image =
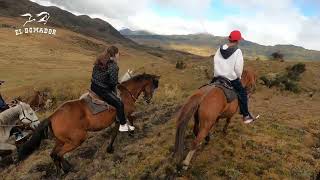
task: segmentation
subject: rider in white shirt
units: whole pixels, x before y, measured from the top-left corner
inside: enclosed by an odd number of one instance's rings
[[[249,112],[248,107],[248,101],[246,89],[242,85],[240,80],[243,71],[244,61],[242,51],[238,47],[239,42],[243,39],[240,31],[231,31],[229,38],[229,43],[221,46],[217,51],[214,57],[214,77],[223,77],[228,79],[231,83],[234,88],[237,92],[239,96],[239,100],[240,112],[243,116],[244,123],[251,123],[254,119]]]

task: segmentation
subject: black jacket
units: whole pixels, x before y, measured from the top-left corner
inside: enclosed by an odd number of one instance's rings
[[[116,62],[112,60],[111,60],[107,63],[106,67],[103,67],[98,65],[94,65],[93,69],[92,78],[92,82],[101,87],[112,91],[115,91],[116,86],[118,83],[118,76],[119,68]]]

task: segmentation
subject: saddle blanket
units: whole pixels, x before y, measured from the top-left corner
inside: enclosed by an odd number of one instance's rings
[[[89,90],[88,91],[88,92],[84,94],[80,97],[80,100],[84,100],[89,108],[93,115],[95,115],[99,113],[103,112],[110,109],[112,106],[107,103],[99,98],[95,93]]]
[[[223,90],[224,94],[225,94],[227,101],[227,103],[229,103],[236,99],[238,96],[236,92],[234,91],[236,90],[232,90],[224,86],[219,84],[213,84],[215,83],[209,85],[213,85]]]
[[[235,90],[232,86],[230,81],[224,78],[220,77],[218,77],[218,78],[214,80],[215,81],[208,84],[206,85],[217,87],[223,90],[225,97],[226,95],[227,103],[229,103],[236,99],[237,97],[238,99],[238,96]]]

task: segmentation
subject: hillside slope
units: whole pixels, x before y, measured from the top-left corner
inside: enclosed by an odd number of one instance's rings
[[[134,35],[127,35],[123,34],[127,37],[138,43],[155,47],[161,47],[169,49],[181,50],[199,55],[205,56],[209,56],[215,53],[215,50],[222,44],[226,43],[227,38],[223,37],[215,36],[208,34],[202,34],[180,35],[146,35],[142,34]],[[282,53],[283,53],[286,60],[301,60],[320,61],[320,51],[308,50],[301,47],[291,45],[287,45],[265,46],[252,42],[246,40],[240,43],[240,47],[243,51],[246,56],[254,59],[258,57],[262,59],[269,59],[272,53],[280,51]]]
[[[110,43],[118,43],[135,44],[130,40],[123,36],[113,27],[108,23],[102,20],[97,18],[93,19],[88,16],[84,15],[77,16],[69,12],[53,6],[46,7],[30,1],[28,0],[0,0],[0,16],[15,17],[21,17],[19,16],[26,13],[37,14],[44,11],[50,13],[50,18],[48,24],[53,26],[65,28],[69,29],[73,31],[77,32],[106,41]]]

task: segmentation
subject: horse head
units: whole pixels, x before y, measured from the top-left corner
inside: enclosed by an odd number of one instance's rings
[[[148,103],[150,103],[152,98],[155,91],[158,87],[159,86],[159,82],[160,76],[153,75],[147,74],[144,73],[144,74],[137,75],[122,83],[121,84],[119,87],[124,86],[131,94],[134,98],[136,100],[142,91],[144,95],[144,100]]]
[[[144,88],[143,90],[144,96],[145,101],[148,103],[150,103],[153,96],[156,90],[158,89],[160,76],[152,75],[150,75],[150,77],[146,79],[147,83]]]
[[[16,106],[18,106],[20,108],[19,115],[19,119],[22,124],[28,126],[30,126],[30,128],[35,129],[40,123],[40,122],[35,112],[30,106],[30,105],[23,102],[19,102]]]

